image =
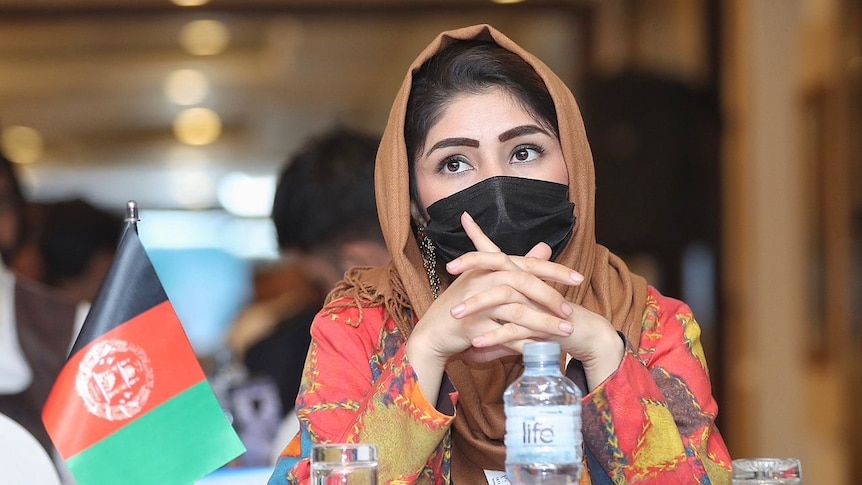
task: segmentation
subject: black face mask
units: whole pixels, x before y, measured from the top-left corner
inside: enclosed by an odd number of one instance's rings
[[[437,256],[446,263],[476,248],[461,225],[460,217],[463,212],[468,212],[490,239],[506,254],[523,256],[539,242],[546,242],[552,249],[552,260],[558,256],[572,235],[575,223],[574,206],[568,199],[568,187],[562,184],[520,177],[497,176],[489,178],[430,205],[427,210],[431,220],[424,231],[434,244]]]

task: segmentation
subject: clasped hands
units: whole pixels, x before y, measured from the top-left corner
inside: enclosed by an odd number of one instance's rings
[[[546,243],[539,243],[524,256],[506,255],[489,239],[466,211],[461,217],[461,223],[477,250],[463,255],[446,265],[447,272],[457,277],[429,308],[415,327],[411,340],[421,339],[426,352],[442,366],[451,358],[457,356],[471,362],[486,362],[510,355],[522,353],[525,343],[544,340],[560,342],[562,350],[583,363],[590,391],[617,369],[624,355],[624,346],[615,329],[606,318],[565,299],[550,283],[580,285],[584,279],[581,274],[563,265],[550,261],[551,249]]]

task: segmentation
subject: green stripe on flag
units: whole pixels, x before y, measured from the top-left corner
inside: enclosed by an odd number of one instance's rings
[[[80,485],[153,484],[191,484],[244,452],[245,448],[232,428],[206,379],[172,398],[143,416],[138,417],[116,432],[68,460],[67,464]]]

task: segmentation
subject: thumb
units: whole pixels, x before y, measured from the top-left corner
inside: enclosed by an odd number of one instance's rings
[[[544,260],[549,260],[552,254],[552,250],[548,244],[544,242],[538,242],[524,257],[531,257]]]

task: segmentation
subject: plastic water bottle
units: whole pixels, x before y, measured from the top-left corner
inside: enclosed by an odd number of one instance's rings
[[[524,373],[508,387],[504,394],[506,421],[506,474],[513,485],[568,485],[578,483],[583,471],[583,452],[581,422],[581,393],[575,384],[560,371],[560,345],[555,342],[537,342],[524,345]]]

